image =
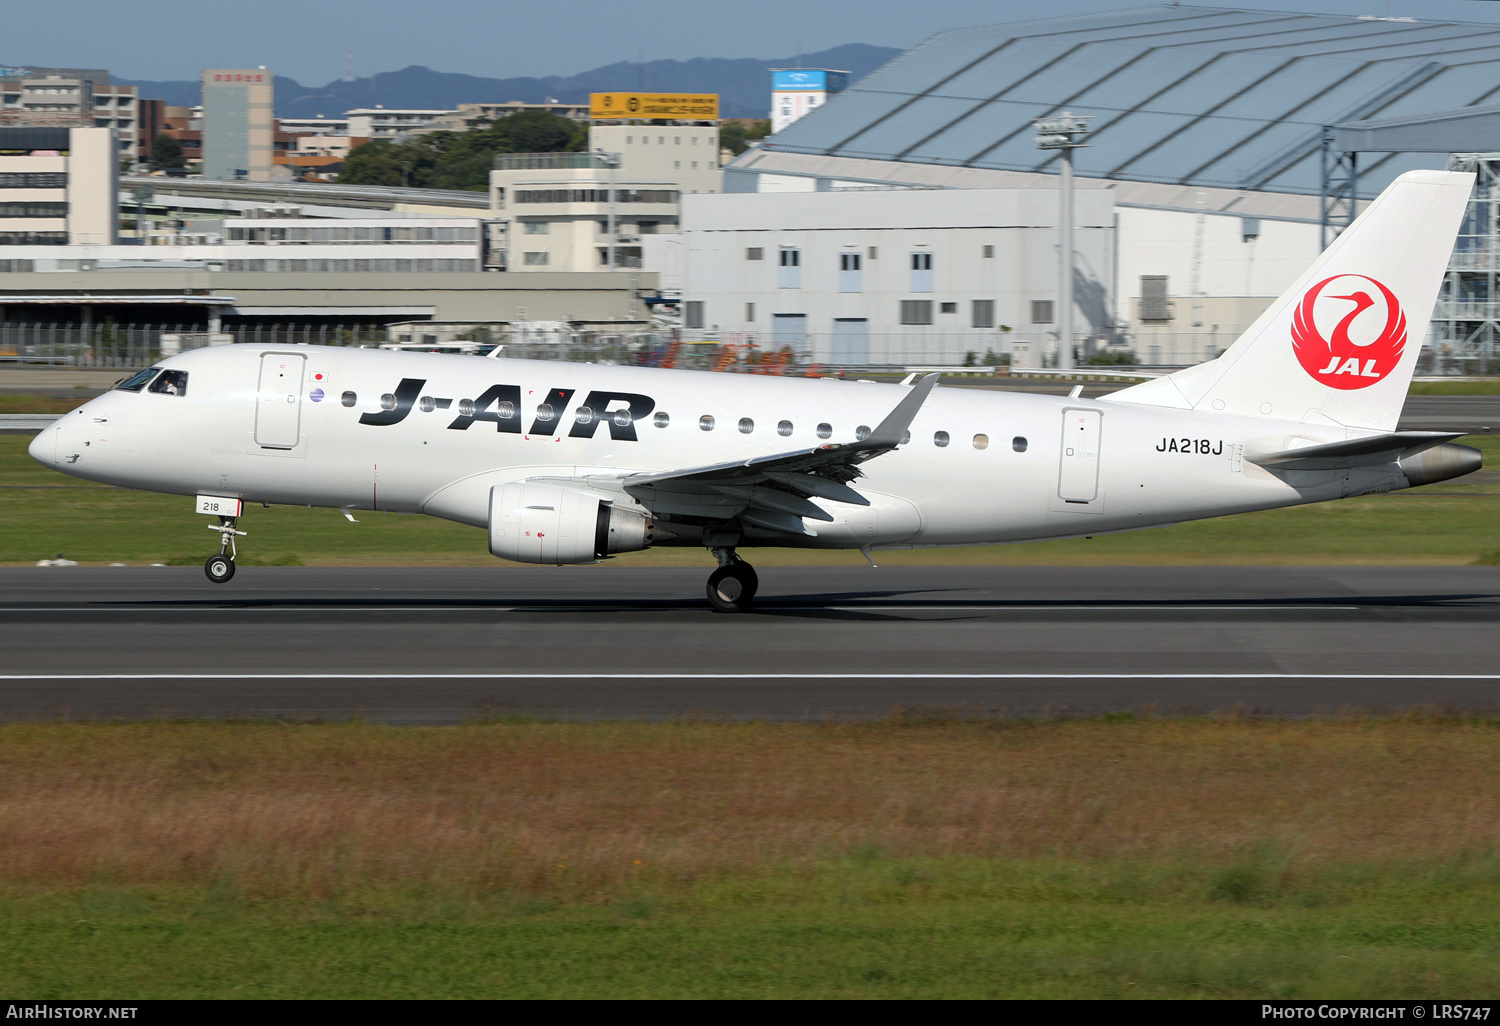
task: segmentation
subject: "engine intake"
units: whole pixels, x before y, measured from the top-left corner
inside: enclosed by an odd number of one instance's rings
[[[615,507],[611,502],[585,492],[551,484],[523,481],[492,487],[490,495],[489,522],[489,549],[494,556],[525,563],[556,564],[591,562],[619,552],[639,551],[650,547],[656,534],[652,523],[644,514]]]

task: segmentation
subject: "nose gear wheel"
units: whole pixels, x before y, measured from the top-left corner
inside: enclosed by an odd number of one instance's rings
[[[228,582],[234,575],[236,569],[235,560],[237,553],[235,538],[239,536],[246,536],[247,532],[236,530],[236,517],[220,516],[217,524],[207,525],[209,529],[218,532],[221,537],[221,548],[218,554],[210,557],[204,564],[205,573],[210,581],[220,584]]]

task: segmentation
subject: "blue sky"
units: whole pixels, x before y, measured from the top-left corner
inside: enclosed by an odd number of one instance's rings
[[[195,79],[200,68],[265,65],[304,84],[320,84],[342,76],[346,51],[352,51],[358,76],[420,64],[438,70],[494,77],[568,75],[622,60],[710,57],[780,58],[852,42],[906,48],[941,29],[1138,6],[1123,0],[1051,0],[1046,5],[1016,0],[771,0],[731,3],[708,0],[562,0],[434,0],[424,3],[407,0],[145,0],[74,0],[55,4],[10,5],[0,49],[0,63],[106,68],[123,77],[137,79]],[[1500,3],[1465,0],[1255,0],[1211,6],[1405,16],[1421,19],[1500,22]]]

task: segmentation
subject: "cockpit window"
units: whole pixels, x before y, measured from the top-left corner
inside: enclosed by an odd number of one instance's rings
[[[159,373],[160,369],[153,367],[136,373],[117,385],[115,389],[136,392],[140,392],[151,379]]]
[[[176,370],[166,370],[150,385],[149,392],[181,396],[186,394],[188,374],[184,371]]]

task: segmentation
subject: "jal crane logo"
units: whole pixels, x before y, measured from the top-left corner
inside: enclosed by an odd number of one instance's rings
[[[1407,339],[1407,321],[1398,299],[1384,284],[1365,275],[1342,274],[1323,279],[1308,290],[1295,310],[1291,327],[1292,345],[1303,368],[1316,380],[1330,387],[1347,390],[1365,388],[1382,380],[1399,364]]]

